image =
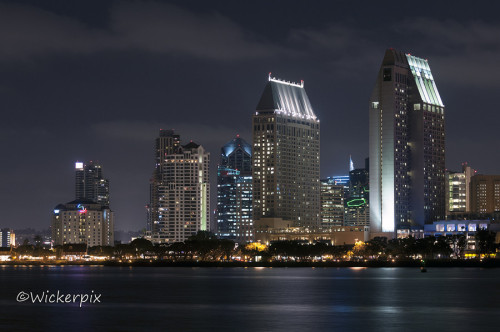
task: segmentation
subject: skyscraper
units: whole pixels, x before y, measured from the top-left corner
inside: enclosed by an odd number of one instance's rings
[[[313,111],[312,107],[305,91],[303,81],[299,84],[284,81],[270,77],[261,97],[252,120],[253,130],[253,163],[252,167],[253,183],[253,192],[254,224],[264,219],[285,222],[290,226],[320,227],[320,123]]]
[[[75,162],[75,187],[76,199],[65,204],[59,204],[53,209],[51,227],[53,245],[71,244],[85,244],[90,247],[95,246],[114,246],[114,213],[109,207],[109,181],[102,176],[102,169],[101,164],[91,161],[87,165],[82,162]]]
[[[104,206],[109,206],[110,202],[109,199],[109,181],[102,176],[102,168],[100,164],[96,162],[91,161],[86,164],[82,162],[75,162],[75,195],[77,200],[81,199],[93,201]]]
[[[344,226],[344,185],[337,184],[329,179],[321,180],[321,192],[320,196],[321,206],[321,228],[328,229],[334,226]]]
[[[345,201],[345,211],[344,224],[347,226],[369,226],[369,179],[368,170],[364,168],[360,169],[352,169],[349,173],[349,193]]]
[[[166,161],[166,156],[168,155],[175,154],[180,152],[180,136],[174,133],[174,130],[168,130],[160,129],[159,135],[155,140],[155,167],[150,182],[150,204],[146,205],[147,211],[147,218],[146,235],[150,237],[152,233],[159,233],[159,225],[160,215],[159,211],[160,196],[159,198],[160,191],[159,187],[162,183],[162,176]]]
[[[427,60],[426,60],[388,48],[385,54],[370,100],[369,108],[370,194],[370,224],[372,232],[394,232],[405,229],[422,228],[424,224],[443,219],[445,215],[444,186],[445,152],[444,107]]]
[[[183,241],[200,230],[210,230],[209,154],[202,146],[192,142],[182,146],[178,135],[174,135],[173,131],[166,131],[160,130],[160,136],[156,141],[156,162],[151,183],[151,189],[148,226],[151,229],[148,234],[153,242],[160,243],[170,243]]]
[[[251,150],[251,145],[237,135],[236,137],[224,145],[221,149],[221,163],[218,167],[217,190],[217,235],[222,238],[228,239],[243,243],[253,241],[254,235],[252,212],[252,201]]]

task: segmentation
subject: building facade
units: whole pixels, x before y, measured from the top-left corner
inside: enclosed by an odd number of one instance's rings
[[[151,197],[148,227],[151,229],[147,235],[154,243],[167,243],[182,242],[199,231],[210,230],[210,195],[209,172],[209,154],[202,146],[192,142],[182,146],[177,143],[181,140],[171,131],[160,131],[160,137],[156,142],[156,163],[151,182]]]
[[[114,213],[107,207],[91,200],[78,199],[65,204],[59,204],[53,209],[51,228],[53,245],[74,244],[85,244],[89,247],[98,246],[114,246]]]
[[[330,179],[321,180],[321,191],[320,195],[321,207],[321,229],[328,229],[332,227],[340,226],[344,226],[344,185],[338,184]]]
[[[445,198],[447,212],[447,216],[459,213],[462,214],[471,211],[470,204],[470,184],[471,178],[476,172],[466,163],[462,163],[462,172],[446,171],[445,180],[446,195]]]
[[[102,176],[102,166],[96,162],[91,161],[87,163],[79,162],[75,163],[75,199],[91,200],[105,206],[109,206],[110,202],[109,189],[109,181]]]
[[[221,147],[221,163],[218,167],[217,190],[217,234],[220,238],[233,240],[239,243],[252,242],[254,239],[253,218],[252,213],[252,184],[251,166],[252,150],[250,144],[238,136]]]
[[[361,168],[363,169],[354,169],[349,172],[349,193],[345,201],[345,211],[344,224],[347,226],[370,226],[369,213],[369,177],[367,169]]]
[[[0,229],[0,247],[8,247],[15,246],[15,234],[13,230],[8,228],[2,228],[4,229]]]
[[[385,232],[393,233],[414,228],[422,229],[423,225],[445,218],[445,149],[444,106],[438,91],[427,60],[426,60],[388,48],[385,54],[369,103],[369,154],[370,210],[370,226],[373,233]]]
[[[470,189],[471,191],[471,212],[478,214],[491,214],[496,212],[500,212],[500,175],[475,175],[471,177]]]
[[[313,110],[304,88],[304,83],[298,84],[283,81],[270,77],[252,118],[253,138],[253,162],[252,166],[253,186],[253,208],[254,224],[265,218],[281,219],[294,226],[320,227],[320,124]]]
[[[174,130],[168,130],[160,129],[159,135],[155,140],[155,167],[150,182],[150,203],[146,205],[147,217],[146,234],[149,238],[154,233],[159,233],[159,221],[161,217],[159,202],[160,204],[160,187],[162,184],[163,171],[165,168],[166,156],[169,155],[180,153],[181,149],[180,140],[180,136],[174,133]]]

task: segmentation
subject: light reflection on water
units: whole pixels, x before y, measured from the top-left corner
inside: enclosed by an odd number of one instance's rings
[[[272,268],[171,268],[80,266],[52,266],[36,267],[11,266],[0,269],[0,330],[25,329],[49,330],[71,326],[84,330],[148,330],[152,327],[173,330],[253,330],[284,331],[307,330],[365,330],[369,331],[412,330],[474,331],[480,329],[493,330],[500,307],[500,269],[435,268],[423,275],[417,268]],[[40,303],[16,303],[17,292],[24,291],[42,292],[46,290],[75,294],[93,291],[102,294],[102,302],[80,308],[76,305]]]

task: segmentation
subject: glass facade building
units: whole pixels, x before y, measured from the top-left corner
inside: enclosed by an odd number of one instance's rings
[[[221,163],[218,168],[217,189],[217,235],[221,238],[233,240],[239,243],[252,242],[254,239],[254,233],[252,211],[252,177],[251,172],[252,150],[250,144],[238,136],[221,147]]]

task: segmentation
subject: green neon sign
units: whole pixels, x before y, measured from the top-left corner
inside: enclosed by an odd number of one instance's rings
[[[361,206],[366,205],[366,199],[362,198],[360,199],[353,199],[347,202],[347,206],[350,207],[357,207]]]

